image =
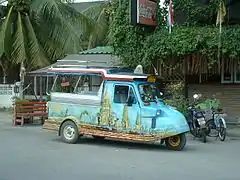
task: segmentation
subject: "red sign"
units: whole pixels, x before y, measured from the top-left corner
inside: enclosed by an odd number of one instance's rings
[[[157,3],[149,0],[137,0],[137,23],[140,24],[156,26],[158,24],[156,23],[157,17],[156,19],[157,11]]]
[[[68,82],[63,82],[62,81],[61,86],[64,87],[70,86],[70,83]]]

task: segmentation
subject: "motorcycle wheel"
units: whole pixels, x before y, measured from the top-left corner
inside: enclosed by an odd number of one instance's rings
[[[190,132],[194,137],[198,137],[197,136],[196,128],[194,126],[192,121],[188,123],[189,125]]]
[[[219,123],[220,125],[218,135],[221,141],[224,141],[226,137],[226,129],[223,124],[222,120],[220,118]]]
[[[217,132],[215,126],[214,125],[214,121],[215,120],[211,119],[207,121],[206,124],[206,132],[205,130],[206,136],[213,137],[217,137],[218,136],[218,132]],[[213,134],[212,132],[213,130],[216,131],[216,133]]]

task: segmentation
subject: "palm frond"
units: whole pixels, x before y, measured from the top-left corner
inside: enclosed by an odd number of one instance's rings
[[[104,42],[105,39],[107,35],[109,26],[109,19],[105,12],[105,9],[103,9],[99,15],[97,21],[97,28],[94,28],[94,29],[91,34],[89,38],[89,40],[88,49],[94,47],[97,43]]]
[[[98,15],[101,14],[102,10],[107,8],[109,6],[109,2],[101,2],[94,4],[87,8],[82,11],[82,12],[86,17],[91,18],[95,20],[99,19],[98,18]]]
[[[52,62],[57,59],[62,57],[67,51],[67,38],[63,36],[63,38],[54,38],[50,32],[49,34],[49,25],[44,22],[44,19],[38,19],[38,22],[34,21],[36,20],[34,18],[31,22],[37,38],[39,42],[43,48],[45,52],[45,54],[48,58]],[[59,36],[63,35],[61,34],[61,30],[60,28],[58,32],[56,28],[55,34],[56,32]],[[31,15],[30,18],[32,19]]]
[[[5,53],[8,58],[8,56],[10,51],[11,45],[12,40],[11,42],[12,36],[11,38],[12,32],[12,20],[13,16],[12,11],[13,13],[13,7],[10,7],[9,11],[5,19],[1,25],[0,28],[1,28],[0,31],[0,57]]]
[[[45,22],[49,25],[48,28],[49,33],[50,33],[52,38],[59,42],[62,41],[66,41],[62,39],[68,37],[73,43],[79,45],[83,35],[88,32],[86,31],[91,28],[93,22],[90,22],[87,17],[86,17],[82,14],[78,12],[67,4],[63,3],[59,0],[33,0],[31,6],[32,10],[39,15],[43,17]]]
[[[35,32],[31,23],[28,15],[26,14],[25,18],[24,16],[26,30],[28,33],[27,32],[28,42],[28,49],[27,49],[29,53],[29,58],[27,59],[27,63],[28,67],[32,67],[27,69],[30,69],[36,67],[41,67],[45,66],[49,64],[49,62],[47,58],[44,53],[44,51],[37,38]]]
[[[13,62],[17,64],[23,62],[24,62],[24,64],[27,59],[26,46],[24,30],[24,25],[22,20],[21,13],[19,12],[17,12],[17,29],[15,34],[14,37],[12,49],[12,58],[11,58]]]
[[[109,17],[108,10],[111,6],[110,2],[106,2],[102,3],[98,3],[91,6],[83,11],[81,12],[84,14],[89,18],[94,20],[96,22],[95,26],[91,31],[89,38],[88,47],[88,49],[93,47],[97,44],[104,41],[106,38],[108,32],[109,22]]]

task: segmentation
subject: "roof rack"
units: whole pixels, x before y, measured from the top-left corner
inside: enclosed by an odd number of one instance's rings
[[[89,60],[91,61],[83,60],[74,60],[64,59],[60,59],[62,60],[57,60],[57,62],[50,67],[53,68],[65,68],[63,67],[70,68],[117,68],[120,66],[113,66],[108,63],[101,61],[95,61]]]

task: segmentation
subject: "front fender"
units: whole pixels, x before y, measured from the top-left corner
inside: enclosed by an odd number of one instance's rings
[[[226,122],[224,118],[222,117],[218,119],[220,120],[218,121],[222,121],[223,123],[224,128],[227,128]]]

